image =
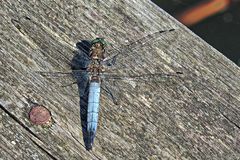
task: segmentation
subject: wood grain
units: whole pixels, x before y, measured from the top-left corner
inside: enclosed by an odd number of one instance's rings
[[[60,0],[48,1],[20,1],[7,0],[1,1],[0,16],[0,89],[1,120],[0,124],[1,140],[0,145],[1,159],[161,159],[238,159],[240,155],[240,108],[240,72],[238,67],[216,50],[151,2],[146,0],[132,1],[94,1]],[[163,34],[147,41],[140,41],[139,48],[123,54],[119,58],[117,67],[122,68],[116,73],[126,75],[159,72],[173,72],[180,71],[184,73],[182,77],[164,78],[144,83],[140,83],[124,81],[114,82],[105,82],[116,96],[120,104],[115,106],[111,100],[103,91],[101,99],[101,109],[98,129],[93,151],[89,152],[85,150],[81,132],[80,119],[79,99],[77,86],[61,87],[61,85],[72,83],[73,79],[66,77],[55,78],[42,76],[34,71],[70,71],[69,63],[77,50],[76,43],[82,40],[89,40],[99,37],[105,37],[115,48],[160,30],[175,28],[176,31]],[[28,118],[28,114],[33,102],[43,105],[50,110],[54,121],[53,125],[47,128],[31,124]]]

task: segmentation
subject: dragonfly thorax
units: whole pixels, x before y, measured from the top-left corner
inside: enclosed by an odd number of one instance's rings
[[[92,45],[90,49],[90,56],[92,60],[102,60],[104,59],[104,55],[105,51],[104,46],[102,43],[98,42],[97,42],[93,44]]]
[[[104,68],[101,62],[103,61],[105,57],[104,55],[105,51],[105,46],[106,48],[107,42],[103,39],[105,38],[95,38],[91,43],[90,54],[91,62],[89,66],[88,65],[88,70],[90,73],[90,81],[95,81],[100,82],[100,74],[104,72]]]
[[[99,60],[97,60],[93,59],[91,63],[88,68],[88,72],[90,73],[90,81],[95,81],[100,82],[100,74],[104,72],[105,68],[104,70],[103,64],[102,66]]]

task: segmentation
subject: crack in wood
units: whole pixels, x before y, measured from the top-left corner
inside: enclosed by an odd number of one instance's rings
[[[30,140],[40,149],[45,153],[52,159],[54,160],[58,160],[58,158],[57,158],[45,149],[35,141],[33,139],[29,137]]]
[[[239,129],[240,129],[240,126],[234,122],[226,115],[219,109],[219,112],[226,120]]]

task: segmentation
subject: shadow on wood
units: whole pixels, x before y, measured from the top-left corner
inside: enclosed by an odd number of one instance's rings
[[[88,134],[87,129],[87,115],[88,105],[89,85],[89,75],[87,69],[88,66],[90,62],[89,52],[90,53],[91,42],[87,40],[82,40],[75,45],[78,49],[71,62],[71,67],[73,75],[77,82],[78,89],[80,98],[80,103],[79,101],[80,107],[80,116],[81,120],[82,132],[84,143],[87,150],[91,150],[92,148],[92,143],[94,139],[95,135],[91,136]]]

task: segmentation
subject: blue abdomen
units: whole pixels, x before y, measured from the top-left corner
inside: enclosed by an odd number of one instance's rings
[[[89,144],[89,149],[91,148],[93,143],[97,128],[98,120],[99,105],[100,97],[100,83],[96,82],[90,82],[89,91],[88,103],[87,120],[87,128]]]

